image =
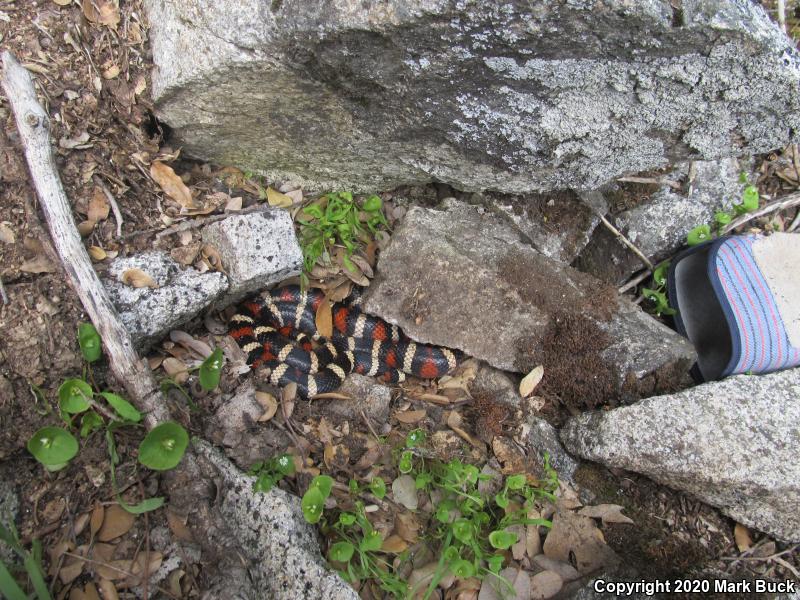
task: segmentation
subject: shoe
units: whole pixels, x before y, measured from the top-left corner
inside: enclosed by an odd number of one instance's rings
[[[668,294],[671,306],[676,310],[675,321],[678,331],[694,344],[698,357],[695,373],[704,381],[716,380],[739,373],[759,374],[780,370],[800,365],[800,234],[775,233],[768,236],[727,236],[695,246],[678,255],[672,262],[668,276]]]

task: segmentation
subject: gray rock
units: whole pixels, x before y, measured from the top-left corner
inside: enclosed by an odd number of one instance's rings
[[[134,256],[114,259],[109,265],[107,275],[103,281],[111,299],[138,349],[143,350],[175,328],[191,319],[221,296],[228,286],[227,278],[221,273],[215,272],[200,273],[191,267],[184,269],[164,252],[152,252]],[[124,272],[134,268],[142,270],[156,282],[157,288],[142,287],[135,288],[123,283],[121,278]]]
[[[534,248],[547,257],[568,264],[572,262],[589,241],[590,237],[600,220],[595,211],[572,191],[564,191],[545,194],[510,195],[486,194],[482,200],[487,206],[508,218],[520,231]],[[599,212],[604,215],[607,211],[607,206],[601,194],[594,192],[592,196],[597,202]]]
[[[559,335],[570,336],[573,344],[586,353],[587,377],[602,377],[610,385],[621,385],[631,371],[636,378],[660,369],[685,370],[693,361],[694,351],[684,339],[640,311],[594,278],[546,257],[527,245],[504,220],[465,204],[451,200],[443,210],[412,208],[408,213],[379,259],[377,274],[365,296],[364,309],[402,327],[407,334],[418,341],[456,348],[506,371],[525,372],[548,360],[565,369],[564,360],[556,361],[555,351],[565,352]],[[588,381],[581,385],[589,391],[597,382]]]
[[[534,456],[539,463],[543,465],[545,461],[545,452],[549,457],[550,464],[556,471],[560,480],[574,484],[574,476],[579,464],[566,452],[559,439],[557,430],[545,420],[537,417],[531,417],[526,424],[528,428],[527,444],[528,456]]]
[[[248,378],[236,391],[232,398],[223,403],[215,414],[216,424],[222,434],[220,442],[227,447],[232,447],[237,445],[250,424],[255,422],[266,411],[257,401],[255,395],[256,390],[252,380]]]
[[[276,488],[265,494],[252,492],[253,477],[246,476],[206,442],[197,442],[193,445],[198,454],[213,465],[221,480],[220,488],[222,497],[218,507],[232,536],[226,545],[236,544],[238,553],[249,561],[247,575],[258,595],[248,597],[266,597],[278,600],[294,600],[298,598],[329,598],[337,600],[358,600],[358,594],[336,574],[328,570],[320,553],[314,528],[305,521],[300,506],[300,499]]]
[[[705,224],[712,224],[715,211],[730,210],[733,204],[741,202],[743,187],[738,180],[740,168],[735,158],[717,161],[695,161],[691,167],[685,164],[666,178],[679,179],[688,174],[691,182],[689,192],[685,195],[677,192],[668,186],[664,186],[643,203],[612,218],[612,223],[653,262],[658,262],[668,257],[685,244],[687,233],[695,227]],[[624,245],[604,226],[595,229],[591,239],[580,255],[578,267],[613,285],[619,285],[644,266],[640,259]]]
[[[569,563],[553,559],[548,557],[543,554],[540,554],[533,557],[533,563],[538,567],[544,570],[550,570],[556,572],[566,582],[572,581],[580,578],[580,573],[571,565]]]
[[[391,388],[371,378],[351,372],[337,392],[352,396],[352,400],[343,400],[335,399],[326,401],[325,410],[331,413],[350,419],[361,421],[362,413],[368,417],[374,425],[382,425],[388,422],[391,399]]]
[[[234,215],[206,226],[202,231],[202,239],[218,250],[230,282],[230,288],[224,304],[228,304],[239,300],[245,295],[299,274],[302,267],[302,252],[297,241],[291,216],[286,210],[277,209],[249,214]]]
[[[762,376],[735,376],[719,382],[709,383],[676,394],[649,398],[634,405],[600,413],[587,413],[571,419],[561,431],[561,439],[569,451],[586,459],[644,474],[665,485],[691,493],[738,521],[787,542],[800,542],[800,464],[795,453],[800,443],[800,368]]]
[[[275,178],[302,181],[307,189],[389,189],[403,183],[440,181],[468,191],[489,189],[511,193],[557,189],[593,189],[618,175],[663,166],[675,159],[699,156],[708,159],[784,147],[800,127],[800,71],[794,46],[760,7],[748,0],[684,0],[677,9],[669,1],[590,0],[550,3],[431,0],[391,0],[383,3],[246,0],[147,0],[154,60],[153,93],[159,117],[168,123],[185,152],[205,160],[256,169]]]
[[[481,363],[472,382],[471,387],[473,394],[489,394],[495,402],[502,403],[514,408],[521,408],[522,404],[518,389],[518,384],[514,382],[508,374],[484,363]]]

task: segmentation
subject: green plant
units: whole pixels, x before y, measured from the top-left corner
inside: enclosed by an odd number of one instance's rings
[[[248,472],[249,475],[255,475],[256,479],[253,484],[254,491],[266,493],[276,484],[285,477],[295,473],[295,466],[293,457],[289,454],[284,453],[268,460],[259,462],[252,465]]]
[[[359,270],[352,261],[353,254],[368,243],[379,229],[389,227],[382,211],[382,200],[376,195],[369,196],[359,204],[348,191],[327,194],[314,203],[304,208],[302,212],[305,218],[297,220],[300,226],[300,244],[302,248],[304,261],[304,272],[301,279],[304,286],[308,284],[308,274],[320,258],[325,265],[331,265],[334,246],[343,247],[342,266],[352,272]]]
[[[31,552],[26,551],[22,546],[13,523],[6,527],[0,524],[0,539],[6,544],[22,559],[24,568],[28,578],[36,594],[37,600],[50,600],[51,596],[45,581],[42,566],[42,551],[41,542],[37,539],[33,539]],[[0,596],[12,600],[28,600],[28,596],[22,589],[12,575],[7,565],[0,559]]]
[[[557,475],[550,465],[549,456],[545,456],[544,481],[532,482],[524,473],[505,477],[501,490],[492,497],[479,489],[479,483],[494,478],[481,473],[476,466],[453,460],[446,463],[434,460],[426,461],[419,448],[425,441],[425,432],[418,429],[407,434],[404,446],[398,453],[398,472],[413,474],[416,489],[437,495],[436,509],[430,517],[427,537],[440,557],[435,573],[423,596],[428,598],[447,571],[460,578],[477,577],[500,573],[505,557],[502,553],[518,541],[516,534],[508,529],[514,525],[533,525],[551,527],[551,521],[539,518],[529,518],[529,512],[538,500],[555,501],[553,493],[558,487]],[[398,597],[416,597],[423,590],[413,590],[382,555],[383,539],[370,523],[362,500],[354,500],[354,510],[335,513],[326,520],[325,505],[332,488],[332,479],[324,475],[315,477],[302,499],[301,505],[306,521],[319,524],[333,541],[327,555],[346,580],[354,583],[370,579],[376,581],[383,590]],[[365,488],[381,499],[386,492],[386,485],[382,478],[374,477]],[[352,479],[348,487],[351,494],[356,496],[363,491],[359,483]]]
[[[163,498],[149,498],[136,505],[130,505],[124,502],[119,493],[116,481],[116,466],[120,463],[113,432],[122,427],[137,426],[142,419],[141,413],[129,402],[119,395],[110,391],[98,391],[84,378],[72,378],[64,381],[58,390],[59,412],[66,428],[49,426],[40,429],[28,440],[27,449],[48,471],[56,471],[64,468],[79,452],[79,441],[69,429],[75,426],[74,420],[80,415],[79,436],[84,438],[105,427],[110,463],[112,486],[119,502],[126,510],[136,513],[152,510],[163,504]],[[139,463],[154,470],[173,469],[180,461],[188,444],[188,435],[184,428],[176,423],[168,422],[158,425],[145,436],[139,448]],[[78,326],[78,342],[89,369],[89,377],[94,384],[90,364],[99,359],[102,353],[101,339],[92,324],[83,323]],[[218,384],[222,362],[221,350],[217,349],[199,368],[201,384],[205,387]]]

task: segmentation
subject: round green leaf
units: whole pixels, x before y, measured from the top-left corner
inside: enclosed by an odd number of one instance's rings
[[[293,457],[289,454],[284,453],[275,458],[274,461],[275,469],[283,475],[287,476],[291,475],[295,473],[295,466]]]
[[[720,225],[725,225],[731,222],[732,218],[731,214],[727,212],[717,212],[714,216],[714,221]]]
[[[417,475],[415,479],[415,487],[417,490],[424,489],[431,483],[433,479],[432,475],[428,472],[422,472]]]
[[[751,212],[758,209],[759,201],[759,193],[756,187],[751,185],[746,187],[743,193],[742,200],[742,206],[746,212]]]
[[[314,524],[319,521],[323,513],[325,498],[319,488],[312,486],[306,492],[303,496],[301,503],[301,508],[307,522]]]
[[[83,438],[87,437],[90,433],[101,428],[103,424],[102,418],[94,411],[89,411],[84,413],[81,420],[80,436]]]
[[[351,542],[341,541],[332,545],[329,552],[329,560],[337,562],[348,562],[353,555],[355,548]]]
[[[370,489],[375,496],[380,499],[384,498],[386,494],[386,486],[384,480],[380,477],[376,477],[372,479],[370,485]]]
[[[406,441],[406,448],[412,448],[424,443],[426,436],[425,431],[421,429],[415,429],[407,434]]]
[[[670,265],[670,261],[665,261],[658,266],[655,270],[653,274],[653,278],[655,282],[658,286],[662,286],[666,285],[667,281],[667,275]]]
[[[359,549],[362,551],[376,551],[380,550],[383,544],[383,539],[380,533],[376,530],[372,530],[364,535],[364,537],[359,544]]]
[[[473,527],[470,521],[464,518],[459,518],[454,521],[451,526],[454,537],[466,545],[472,540],[473,534]]]
[[[110,392],[101,392],[99,395],[101,396],[109,403],[119,416],[128,421],[137,422],[141,421],[142,417],[141,413],[132,405],[129,402],[118,395]]]
[[[329,496],[333,485],[333,480],[330,476],[326,475],[319,475],[314,477],[311,483],[311,487],[318,489],[322,495],[323,500]]]
[[[499,530],[496,530],[490,533],[489,538],[490,543],[494,548],[503,550],[507,549],[517,542],[518,536],[511,532]]]
[[[54,469],[60,465],[64,465],[78,453],[78,442],[71,433],[61,428],[51,426],[40,429],[31,437],[27,444],[28,451],[41,463]]]
[[[494,555],[486,559],[489,571],[496,574],[501,570],[504,559],[503,555]]]
[[[81,323],[78,328],[78,339],[80,348],[85,359],[89,362],[93,362],[99,359],[102,353],[101,339],[95,327],[90,323]]]
[[[256,492],[267,493],[273,487],[275,483],[275,479],[271,474],[267,473],[261,473],[253,484],[253,490]]]
[[[364,211],[369,212],[376,212],[380,210],[382,206],[382,201],[380,197],[376,195],[373,195],[365,200],[362,207]]]
[[[345,526],[349,526],[353,525],[356,521],[356,516],[351,513],[346,513],[344,512],[339,514],[339,523]]]
[[[468,578],[473,576],[476,572],[474,566],[471,562],[461,559],[460,559],[450,564],[450,570],[457,578]]]
[[[711,235],[710,227],[707,225],[701,225],[694,228],[687,234],[687,244],[690,246],[694,246],[710,239]]]
[[[204,390],[210,391],[215,389],[219,384],[221,372],[224,362],[223,353],[221,348],[216,348],[202,363],[199,370],[199,378],[201,386]]]
[[[80,379],[67,379],[59,388],[58,393],[60,401],[59,404],[61,411],[67,414],[77,414],[86,411],[90,406],[88,399],[93,396],[92,390],[88,383]]]
[[[188,445],[189,437],[185,429],[176,422],[163,422],[150,431],[139,446],[139,462],[149,468],[160,471],[174,468],[181,460]]]
[[[508,489],[513,490],[520,490],[525,486],[526,482],[526,476],[523,474],[518,474],[510,476],[506,479],[506,485]]]
[[[505,493],[499,493],[495,495],[495,502],[497,506],[503,509],[507,508],[509,504],[509,500]]]
[[[412,453],[409,451],[404,451],[401,455],[398,465],[398,469],[401,473],[405,474],[410,473],[413,467],[412,457]]]

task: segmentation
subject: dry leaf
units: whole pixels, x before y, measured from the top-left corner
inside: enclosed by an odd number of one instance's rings
[[[107,254],[103,248],[96,246],[90,246],[88,249],[88,253],[92,259],[96,262],[102,261],[107,258]]]
[[[149,274],[138,268],[126,269],[122,274],[120,278],[121,282],[132,287],[137,288],[149,287],[150,288],[157,288],[159,287]]]
[[[563,580],[559,574],[554,571],[546,570],[534,575],[531,579],[531,586],[529,599],[534,600],[545,600],[551,598],[557,594],[563,586]]]
[[[495,436],[492,442],[492,448],[495,455],[501,463],[501,472],[505,475],[507,475],[527,472],[527,465],[525,457],[512,442],[501,436]]]
[[[20,270],[27,273],[32,273],[36,274],[41,273],[51,273],[56,272],[56,268],[45,255],[41,254],[31,259],[26,261],[20,266]]]
[[[117,0],[82,0],[82,7],[84,15],[91,22],[109,26],[115,30],[120,20],[120,14]]]
[[[103,564],[98,564],[94,566],[94,570],[101,578],[113,581],[125,579],[132,570],[132,561],[129,559],[123,559],[119,560],[113,560]]]
[[[62,584],[66,585],[75,580],[82,572],[85,565],[84,561],[78,558],[68,556],[58,573],[58,577]]]
[[[340,302],[349,297],[352,291],[353,283],[348,280],[343,280],[345,281],[333,289],[328,295],[329,300],[333,303]]]
[[[421,529],[421,525],[414,514],[410,512],[398,512],[395,516],[395,530],[400,537],[412,544],[417,542],[419,538],[419,530]]]
[[[414,410],[412,411],[403,411],[395,413],[395,418],[402,423],[409,424],[413,424],[418,422],[425,418],[427,414],[427,410]]]
[[[86,526],[89,522],[90,518],[90,513],[81,513],[76,519],[73,528],[72,527],[74,536],[78,536],[82,533]]]
[[[153,178],[167,195],[174,200],[184,208],[189,209],[196,209],[201,208],[201,204],[194,200],[189,189],[171,167],[159,161],[155,161],[151,164],[150,173]]]
[[[405,474],[394,480],[391,487],[394,501],[413,511],[418,508],[418,499],[415,479],[409,475]]]
[[[85,238],[91,234],[96,224],[96,222],[92,220],[86,220],[81,222],[76,226],[81,236]]]
[[[67,6],[71,4],[73,0],[53,0],[54,3],[60,6]]]
[[[135,520],[135,516],[127,511],[118,504],[110,505],[106,510],[103,523],[97,534],[97,539],[102,542],[107,542],[121,536],[130,530]]]
[[[600,569],[616,566],[619,562],[618,557],[611,548],[607,546],[600,531],[592,519],[569,511],[558,511],[553,519],[553,525],[546,538],[543,546],[544,554],[550,558],[572,564],[582,574],[587,574]]]
[[[374,276],[373,270],[371,266],[366,259],[360,256],[354,254],[350,258],[353,263],[361,270],[364,275],[370,278]]]
[[[103,600],[118,600],[119,598],[116,588],[113,582],[109,580],[105,579],[101,579],[98,585],[102,594]]]
[[[521,397],[526,398],[532,394],[542,379],[544,372],[544,367],[540,365],[531,370],[521,381],[519,387],[519,392]]]
[[[327,298],[323,298],[317,309],[315,317],[315,322],[318,333],[322,336],[328,338],[332,337],[333,333],[333,328],[332,307],[330,302]]]
[[[0,223],[0,241],[7,243],[14,243],[16,239],[15,235],[12,229],[5,223]]]
[[[59,140],[59,147],[65,149],[84,149],[92,147],[94,145],[88,141],[91,139],[89,133],[85,131],[73,138],[63,137]]]
[[[225,273],[220,253],[212,244],[204,244],[201,249],[202,256],[207,260],[210,267],[219,272]]]
[[[93,538],[99,530],[103,523],[105,516],[105,510],[102,504],[97,503],[94,508],[92,512],[90,523],[90,533]]]
[[[408,543],[403,538],[395,534],[393,534],[384,540],[380,551],[393,554],[398,554],[404,551],[408,548]]]
[[[171,377],[178,383],[184,383],[188,378],[189,374],[186,365],[179,359],[172,357],[168,357],[163,360],[162,365],[161,365],[170,377]]]
[[[224,212],[230,212],[241,211],[242,207],[243,200],[241,196],[237,196],[229,199],[225,205]]]
[[[753,542],[748,528],[740,523],[736,523],[734,530],[734,537],[737,548],[741,553],[751,548]]]
[[[167,521],[170,531],[180,540],[189,541],[193,541],[193,537],[190,530],[187,525],[188,517],[180,515],[167,507],[166,511]]]
[[[295,401],[297,394],[297,386],[296,382],[290,382],[281,390],[281,403],[282,413],[285,419],[289,419],[294,411]]]
[[[99,222],[108,218],[110,210],[110,205],[105,194],[101,188],[96,186],[94,189],[91,200],[89,202],[87,212],[87,217],[89,221]]]
[[[204,359],[210,356],[213,352],[210,346],[202,340],[196,338],[181,330],[171,330],[169,336],[171,341],[179,344],[185,348],[192,351],[199,357]]]
[[[178,247],[170,249],[170,256],[177,262],[183,265],[191,265],[200,253],[201,245],[198,241],[198,243]]]
[[[326,393],[321,393],[314,396],[314,400],[325,399],[348,400],[353,400],[353,396],[344,393],[338,392],[324,392]]]
[[[264,410],[264,413],[256,420],[259,422],[266,422],[273,418],[277,411],[278,403],[276,399],[273,395],[266,392],[256,391],[255,394],[255,398]]]
[[[102,75],[104,79],[112,79],[116,77],[120,74],[120,67],[116,65],[113,65],[103,71]]]
[[[293,202],[291,198],[285,194],[277,191],[270,187],[268,187],[266,192],[267,196],[267,200],[270,206],[282,208],[292,206]]]
[[[623,506],[612,504],[602,504],[594,506],[587,506],[578,511],[578,514],[593,518],[600,518],[604,524],[613,523],[622,523],[633,524],[634,521],[620,512],[625,508]]]

